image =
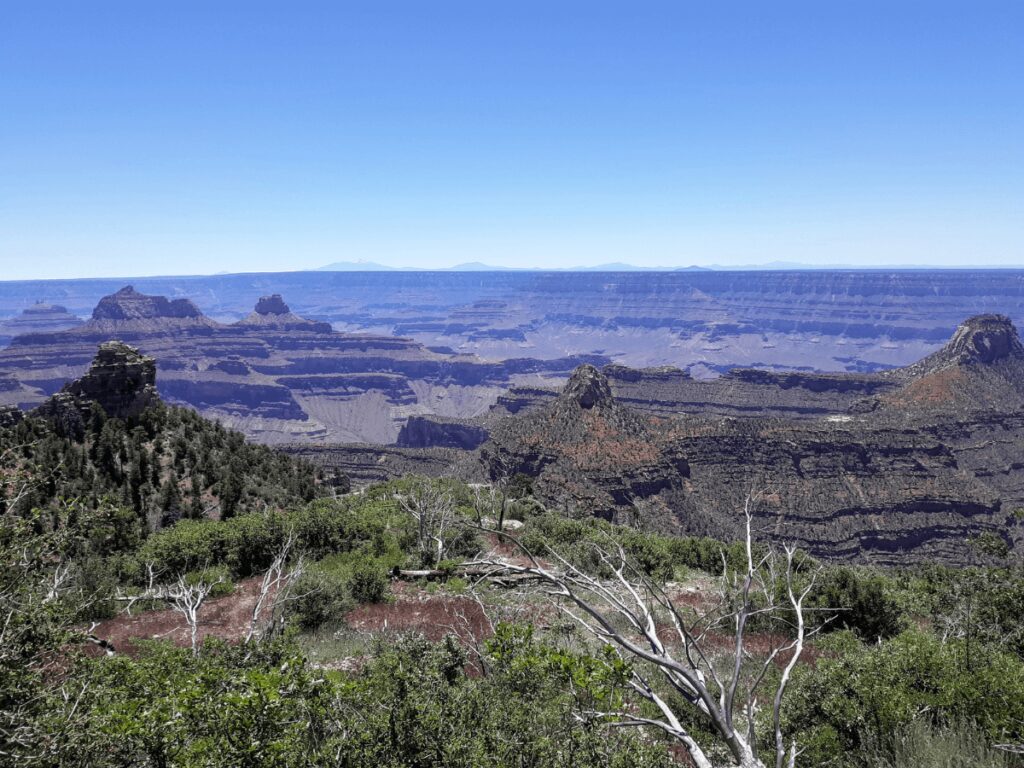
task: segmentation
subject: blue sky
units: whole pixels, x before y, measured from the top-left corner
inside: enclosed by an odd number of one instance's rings
[[[1024,2],[847,0],[795,2],[576,2],[572,0],[358,2],[33,2],[0,6],[0,279],[286,270],[359,259],[425,268],[474,261],[519,266],[559,266],[621,261],[642,265],[753,264],[778,260],[820,264],[1024,265]]]

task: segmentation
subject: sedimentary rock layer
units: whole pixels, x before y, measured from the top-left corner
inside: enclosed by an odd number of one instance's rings
[[[276,294],[259,298],[254,311],[237,323],[223,324],[204,316],[192,301],[142,294],[129,286],[101,299],[88,322],[63,332],[23,334],[0,352],[0,404],[28,406],[37,404],[85,371],[98,345],[112,339],[132,344],[157,360],[160,393],[171,402],[186,404],[263,442],[310,440],[393,442],[409,415],[432,413],[456,419],[484,412],[509,385],[520,380],[542,381],[546,375],[559,380],[582,362],[607,358],[584,356],[545,360],[525,358],[497,361],[430,349],[408,338],[335,332],[329,324],[300,317]]]
[[[695,382],[675,372],[610,370],[612,377],[592,367],[579,368],[563,391],[512,408],[498,407],[488,423],[490,439],[479,452],[491,478],[500,479],[520,471],[533,477],[543,500],[574,515],[588,510],[617,520],[641,521],[672,530],[731,537],[737,533],[746,499],[751,498],[759,527],[772,537],[793,542],[818,555],[886,563],[913,560],[972,561],[972,539],[983,533],[995,534],[1012,546],[1024,547],[1024,527],[1016,511],[1024,506],[1024,348],[1008,317],[980,315],[961,324],[946,347],[916,364],[883,374],[840,377],[741,373],[712,382]],[[703,399],[677,393],[699,387],[706,393]],[[761,414],[736,417],[735,413],[755,413],[758,400],[765,404]],[[787,418],[770,415],[783,409],[793,411]]]

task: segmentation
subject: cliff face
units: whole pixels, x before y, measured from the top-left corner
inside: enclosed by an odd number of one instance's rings
[[[282,452],[307,461],[314,465],[350,478],[353,484],[362,486],[395,479],[412,474],[434,477],[447,477],[456,476],[471,482],[482,482],[485,478],[478,463],[473,455],[463,451],[446,448],[413,449],[394,446],[355,444],[318,446],[307,444],[286,444],[277,447]]]
[[[1024,347],[1010,318],[1004,315],[989,314],[971,317],[959,325],[948,343],[938,351],[902,371],[901,377],[919,376],[954,366],[973,365],[993,365],[1022,360],[1024,356]]]
[[[393,442],[409,415],[436,415],[445,418],[463,418],[483,412],[500,393],[520,379],[535,380],[546,376],[565,377],[583,358],[544,360],[525,358],[496,362],[427,348],[407,338],[335,332],[328,324],[295,315],[278,293],[261,297],[248,317],[234,324],[221,324],[204,316],[191,301],[143,294],[129,286],[101,299],[88,323],[60,333],[32,333],[16,337],[8,348],[0,350],[0,371],[19,388],[0,394],[0,404],[36,405],[86,370],[97,345],[115,337],[132,344],[157,361],[160,393],[170,402],[185,404],[262,442],[310,440]]]
[[[173,333],[200,334],[212,332],[217,326],[215,322],[204,316],[195,304],[187,299],[170,300],[162,296],[152,296],[138,292],[131,286],[126,286],[113,294],[102,298],[94,309],[90,321],[73,331],[89,335],[139,339],[147,335]]]
[[[408,448],[427,448],[434,447],[473,450],[482,445],[489,437],[486,428],[469,420],[459,419],[450,419],[434,416],[411,416],[403,426],[396,441],[396,446]]]

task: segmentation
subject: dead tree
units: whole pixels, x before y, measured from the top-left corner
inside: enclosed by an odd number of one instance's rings
[[[141,601],[166,600],[169,595],[169,587],[156,583],[163,572],[155,569],[153,563],[147,561],[145,565],[147,576],[146,586],[142,591],[126,594],[119,588],[113,601],[126,604],[122,610],[126,615],[130,615],[136,603]]]
[[[217,585],[224,582],[224,577],[220,576],[212,581],[198,581],[191,585],[184,575],[180,575],[174,584],[167,589],[167,599],[171,608],[182,615],[188,626],[190,634],[190,643],[193,654],[198,655],[199,649],[199,611]]]
[[[699,743],[684,723],[695,713],[704,720],[735,764],[745,768],[794,767],[798,751],[794,741],[787,746],[782,732],[781,715],[786,689],[808,638],[821,628],[808,628],[804,603],[813,587],[816,571],[797,586],[794,548],[770,549],[756,557],[752,533],[752,511],[749,499],[745,508],[746,528],[745,566],[735,577],[724,574],[721,601],[704,613],[680,607],[630,561],[623,549],[612,541],[597,550],[603,576],[587,573],[556,552],[544,552],[544,561],[510,536],[528,560],[528,565],[511,564],[497,559],[488,560],[491,566],[506,573],[528,574],[539,579],[560,609],[595,638],[611,647],[632,667],[627,687],[652,705],[657,714],[645,716],[633,708],[581,713],[615,727],[641,726],[659,729],[683,745],[696,768],[712,768],[712,745]],[[775,747],[769,763],[760,755],[755,734],[756,717],[763,699],[770,702]],[[756,658],[748,646],[749,626],[754,620],[781,630],[762,657]],[[720,637],[727,629],[731,636],[725,662],[711,656],[710,637]],[[772,667],[786,660],[771,695],[764,691]],[[689,712],[678,711],[666,692],[678,693]]]
[[[251,614],[250,623],[245,642],[250,642],[259,635],[269,634],[281,621],[284,607],[303,596],[294,594],[294,587],[305,571],[305,562],[302,555],[295,556],[295,534],[289,534],[284,541],[270,566],[263,576],[258,595]],[[269,619],[261,633],[261,626],[269,615]]]
[[[472,494],[472,506],[476,523],[479,527],[485,525],[484,521],[492,516],[500,504],[498,494],[493,485],[474,484],[470,486]]]
[[[396,494],[395,498],[404,512],[411,516],[417,525],[417,543],[424,563],[432,562],[434,569],[438,567],[445,556],[448,536],[456,518],[454,501],[451,494],[430,483],[424,483],[416,486],[408,495]]]

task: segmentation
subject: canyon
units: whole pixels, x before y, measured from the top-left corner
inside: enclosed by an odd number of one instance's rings
[[[411,419],[399,437],[403,472],[418,454],[423,460],[416,470],[428,474],[460,473],[500,484],[521,473],[533,479],[534,492],[543,503],[570,516],[597,514],[615,522],[669,531],[734,539],[740,532],[748,504],[763,536],[794,542],[817,556],[890,564],[926,561],[966,564],[977,559],[976,542],[986,536],[1008,551],[1024,547],[1024,349],[1016,328],[1006,315],[981,315],[963,321],[943,347],[912,365],[871,374],[776,373],[741,369],[711,381],[696,381],[681,370],[580,366],[563,389],[514,388],[480,418],[457,420],[422,417]],[[344,465],[363,473],[371,465],[367,448],[349,447]],[[324,454],[327,465],[338,457]]]
[[[763,535],[794,542],[815,555],[885,564],[911,561],[974,562],[978,537],[990,537],[1012,552],[1024,545],[1024,351],[1013,318],[1022,315],[1024,273],[999,273],[736,273],[531,275],[501,273],[321,274],[322,286],[302,275],[196,278],[222,290],[204,297],[214,316],[178,289],[165,296],[123,286],[97,297],[85,322],[74,316],[93,284],[50,294],[7,325],[21,330],[0,353],[0,418],[40,405],[86,371],[100,346],[117,338],[155,359],[157,394],[362,485],[412,472],[501,484],[520,474],[530,476],[538,501],[569,516],[595,514],[617,522],[660,530],[733,538],[749,500]],[[277,278],[297,289],[303,309],[296,311],[277,289],[252,296],[243,310],[238,297]],[[338,279],[362,290],[359,306],[326,296]],[[11,309],[12,284],[0,283],[0,298]]]
[[[259,298],[250,313],[232,324],[220,323],[206,316],[191,300],[144,294],[128,286],[99,299],[88,321],[61,331],[36,331],[17,336],[0,353],[0,405],[35,406],[86,370],[99,344],[114,339],[131,344],[155,359],[160,372],[159,394],[168,402],[188,406],[265,444],[299,440],[322,442],[393,442],[408,416],[423,413],[461,417],[480,414],[512,384],[544,381],[549,375],[563,380],[579,363],[606,361],[603,356],[581,355],[550,359],[523,358],[491,361],[441,348],[429,348],[408,338],[336,331],[327,323],[295,315],[278,293]]]
[[[984,313],[1003,313],[1018,323],[1024,321],[1024,270],[793,270],[787,271],[567,272],[296,272],[149,278],[0,282],[0,321],[17,316],[40,301],[65,307],[70,314],[87,320],[98,302],[130,282],[142,293],[192,301],[207,317],[227,325],[246,319],[261,296],[280,293],[297,314],[349,333],[407,337],[427,347],[441,347],[491,360],[518,358],[548,359],[576,355],[598,355],[632,368],[672,365],[704,379],[737,367],[783,370],[866,372],[907,365],[940,347],[963,318]]]

